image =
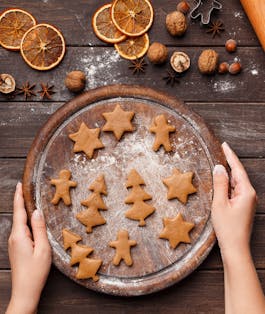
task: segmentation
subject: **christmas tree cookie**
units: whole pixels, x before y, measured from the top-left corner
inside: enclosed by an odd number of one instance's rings
[[[198,190],[192,185],[193,172],[189,172],[181,173],[178,169],[174,169],[173,171],[173,175],[169,177],[164,179],[163,182],[168,188],[168,192],[167,197],[170,200],[176,198],[181,202],[186,205],[188,199],[188,195],[195,193]]]
[[[93,249],[84,245],[78,244],[76,243],[82,240],[80,236],[64,228],[62,231],[64,247],[65,251],[71,248],[71,255],[70,266],[77,264],[79,264],[78,269],[76,276],[77,279],[87,279],[91,278],[95,281],[99,281],[99,277],[96,274],[102,263],[102,260],[98,259],[93,259],[86,257],[93,252]]]
[[[70,188],[76,187],[77,183],[73,181],[70,180],[71,176],[71,172],[65,169],[60,171],[58,179],[51,179],[50,181],[51,185],[53,185],[56,187],[56,191],[52,200],[51,201],[52,204],[57,205],[61,199],[62,199],[64,203],[68,206],[71,205]]]
[[[131,266],[133,264],[133,260],[132,260],[130,251],[131,247],[136,245],[138,243],[134,240],[129,240],[129,238],[128,231],[124,230],[120,230],[118,233],[116,241],[109,242],[109,246],[116,249],[116,253],[112,263],[116,266],[118,266],[123,259],[127,266]]]
[[[126,212],[125,216],[130,219],[135,220],[139,220],[139,226],[145,226],[146,224],[145,219],[155,211],[154,207],[144,202],[153,198],[150,195],[144,191],[141,185],[145,185],[144,181],[139,174],[134,168],[129,174],[127,179],[126,186],[128,188],[132,188],[130,193],[125,200],[125,204],[133,204],[133,206]]]
[[[84,122],[82,122],[79,129],[76,133],[70,134],[69,133],[69,138],[73,141],[75,142],[73,151],[76,152],[84,152],[87,156],[90,160],[93,156],[94,152],[94,150],[99,149],[105,147],[99,138],[100,130],[100,128],[90,129],[87,126]]]
[[[124,111],[121,107],[120,105],[116,105],[116,106],[113,112],[107,112],[102,114],[106,121],[106,123],[103,127],[102,130],[104,131],[108,131],[113,132],[117,140],[120,140],[124,132],[130,132],[134,131],[134,128],[131,122],[134,116],[134,112],[130,111]]]
[[[106,221],[102,216],[99,211],[100,210],[107,210],[107,208],[100,194],[107,195],[107,190],[105,182],[104,177],[105,176],[101,175],[89,186],[89,190],[93,192],[87,199],[81,202],[81,204],[87,207],[87,209],[78,213],[76,217],[82,224],[86,226],[86,231],[87,233],[91,233],[93,227],[107,223],[106,222]]]
[[[174,250],[178,245],[178,244],[182,242],[185,243],[191,243],[189,232],[194,228],[194,224],[183,220],[183,216],[179,213],[176,217],[172,218],[165,218],[163,219],[164,227],[163,231],[160,233],[159,238],[165,239],[169,240],[170,245]]]
[[[153,145],[153,149],[154,151],[158,151],[161,145],[162,146],[163,146],[166,152],[170,152],[172,149],[170,142],[169,135],[169,133],[175,132],[176,128],[173,126],[167,123],[167,121],[164,115],[157,115],[153,120],[151,125],[149,129],[150,131],[151,132],[156,134],[155,140]]]

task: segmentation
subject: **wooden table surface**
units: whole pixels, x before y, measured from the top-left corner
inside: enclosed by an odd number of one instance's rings
[[[78,0],[73,1],[67,0],[20,1],[2,0],[0,4],[0,11],[8,7],[21,7],[32,13],[39,22],[45,22],[57,25],[64,35],[67,43],[67,53],[62,63],[53,70],[44,73],[33,70],[24,63],[20,54],[0,48],[0,73],[11,73],[15,78],[19,87],[26,81],[33,83],[48,82],[54,85],[57,92],[51,101],[44,101],[38,96],[26,101],[19,95],[13,99],[0,95],[0,274],[0,313],[4,313],[9,300],[11,287],[10,268],[7,251],[7,240],[12,226],[12,200],[16,182],[21,179],[27,153],[37,131],[52,113],[73,96],[64,86],[64,78],[67,71],[79,69],[86,73],[88,80],[86,89],[114,83],[140,84],[164,91],[181,99],[203,117],[221,141],[227,141],[240,157],[258,194],[259,198],[251,245],[256,267],[264,289],[265,287],[265,162],[265,56],[241,6],[239,0],[222,1],[223,9],[214,16],[223,20],[226,30],[221,37],[212,38],[200,25],[199,21],[192,21],[186,35],[180,39],[170,37],[165,28],[165,15],[175,9],[176,1],[152,0],[155,11],[155,21],[150,33],[151,42],[160,41],[169,47],[170,52],[178,49],[190,54],[192,67],[173,89],[162,80],[170,64],[160,67],[148,65],[146,73],[135,77],[128,68],[128,61],[117,56],[113,47],[104,44],[95,37],[90,26],[91,17],[96,8],[106,1]],[[127,299],[98,294],[75,284],[53,267],[42,296],[39,308],[39,313],[83,313],[87,312],[106,313],[224,313],[224,302],[223,269],[218,247],[216,245],[203,264],[196,271],[183,281],[157,294]],[[200,76],[196,64],[200,52],[207,47],[214,47],[220,55],[220,60],[232,62],[236,58],[241,60],[244,70],[239,76],[226,75]],[[235,54],[228,54],[224,48],[225,40],[234,37],[240,46]]]

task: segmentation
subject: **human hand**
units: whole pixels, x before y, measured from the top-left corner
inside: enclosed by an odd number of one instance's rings
[[[47,236],[45,222],[41,211],[35,210],[32,215],[31,222],[33,237],[27,224],[27,215],[25,209],[22,188],[22,184],[18,182],[16,189],[14,200],[13,225],[11,233],[8,242],[8,250],[11,267],[12,281],[12,290],[11,299],[6,313],[18,314],[28,314],[35,313],[37,308],[41,293],[47,279],[51,264],[51,250]]]
[[[231,254],[247,252],[249,251],[249,244],[257,199],[255,191],[250,182],[247,174],[243,166],[236,155],[225,142],[222,147],[228,163],[231,169],[231,197],[228,196],[229,184],[229,179],[225,168],[221,165],[215,166],[213,174],[214,188],[214,195],[212,207],[212,219],[214,227],[223,259],[230,256]]]

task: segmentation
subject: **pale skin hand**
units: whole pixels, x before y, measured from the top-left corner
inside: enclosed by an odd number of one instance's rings
[[[8,248],[10,263],[12,272],[12,288],[11,299],[6,314],[29,314],[36,313],[37,308],[41,293],[46,281],[51,265],[51,250],[47,236],[46,227],[42,213],[38,210],[34,211],[31,219],[32,235],[27,224],[27,215],[25,209],[21,183],[18,183],[16,189],[14,200],[13,224],[8,243]]]
[[[226,314],[265,314],[265,298],[255,269],[250,250],[250,238],[257,199],[256,193],[249,180],[247,173],[238,158],[228,145],[225,142],[222,146],[228,163],[231,169],[231,183],[232,190],[231,197],[228,196],[229,182],[228,174],[223,166],[219,165],[215,167],[213,175],[214,179],[214,194],[212,210],[212,219],[224,265],[225,291],[225,310]]]

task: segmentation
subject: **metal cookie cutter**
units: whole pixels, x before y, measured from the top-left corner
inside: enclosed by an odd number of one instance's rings
[[[209,24],[211,16],[212,11],[215,9],[219,10],[222,8],[222,4],[219,2],[215,0],[198,0],[198,1],[197,5],[193,8],[190,14],[191,19],[195,19],[201,16],[201,20],[202,24]]]

